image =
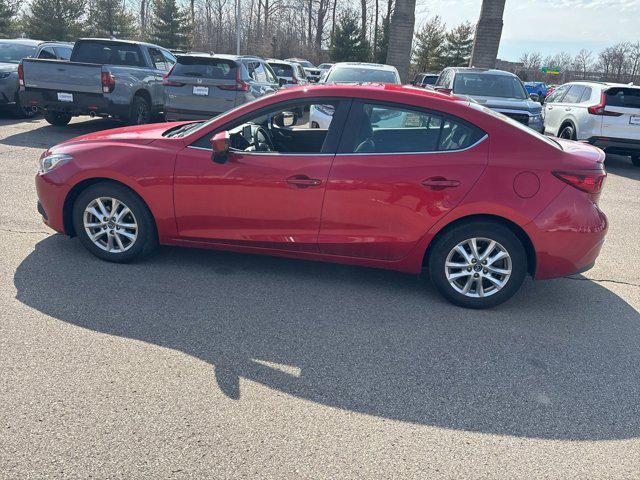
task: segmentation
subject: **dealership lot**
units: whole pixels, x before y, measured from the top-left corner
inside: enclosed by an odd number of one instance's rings
[[[297,478],[467,477],[632,478],[640,469],[640,311],[640,215],[640,170],[623,157],[607,158],[609,177],[600,203],[611,223],[605,247],[593,270],[571,278],[535,283],[529,280],[515,298],[495,310],[477,312],[454,307],[409,275],[369,269],[217,252],[165,248],[147,262],[130,265],[107,264],[94,258],[77,243],[45,228],[36,212],[33,176],[42,149],[74,136],[118,125],[113,121],[74,119],[68,128],[51,127],[42,119],[23,121],[3,117],[0,121],[0,363],[0,426],[0,478],[121,478],[288,477]]]

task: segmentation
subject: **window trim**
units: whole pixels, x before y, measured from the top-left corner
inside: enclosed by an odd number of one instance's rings
[[[441,111],[412,105],[372,99],[358,98],[354,98],[351,107],[347,120],[348,121],[352,120],[354,115],[358,115],[358,118],[362,113],[362,107],[366,104],[371,104],[385,106],[396,109],[413,110],[419,113],[430,113],[442,117],[443,121],[447,119],[460,122],[478,130],[484,134],[475,142],[471,145],[462,149],[407,152],[349,152],[344,150],[348,147],[347,141],[343,135],[336,154],[342,156],[358,156],[367,155],[371,156],[404,155],[420,155],[450,153],[456,153],[469,150],[482,143],[489,137],[488,133],[476,125],[460,117]]]

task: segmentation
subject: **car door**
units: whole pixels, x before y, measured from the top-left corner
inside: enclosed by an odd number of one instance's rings
[[[275,121],[282,113],[309,106],[312,100],[281,103],[229,122],[204,135],[179,153],[176,160],[174,192],[175,211],[179,235],[188,240],[223,243],[257,247],[316,252],[322,205],[326,183],[344,123],[350,100],[329,100],[323,99],[322,103],[333,103],[337,109],[324,141],[317,148],[312,146],[305,151],[286,152],[284,147],[277,151],[256,151],[248,142],[247,131],[269,122]],[[210,137],[220,131],[230,131],[232,148],[225,163],[221,164],[212,161],[212,152],[209,142]]]
[[[147,50],[151,61],[151,70],[153,77],[153,81],[151,86],[151,90],[153,95],[153,100],[154,106],[160,105],[164,105],[164,90],[162,84],[163,77],[170,68],[170,67],[160,49],[153,48],[149,47]]]
[[[319,248],[322,253],[354,257],[396,260],[403,258],[434,224],[461,201],[484,169],[488,158],[487,136],[483,131],[463,120],[444,113],[400,105],[365,101],[354,101],[338,153],[334,161],[326,188],[319,240]]]
[[[557,134],[563,114],[561,101],[570,87],[570,85],[564,85],[557,88],[549,97],[545,102],[544,107],[544,117],[545,133]]]

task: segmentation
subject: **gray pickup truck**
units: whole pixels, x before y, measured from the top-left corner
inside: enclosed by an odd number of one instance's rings
[[[112,117],[131,124],[142,124],[150,122],[152,115],[163,111],[165,94],[161,79],[175,62],[175,57],[167,50],[158,46],[141,42],[109,39],[85,39],[76,41],[69,61],[33,59],[24,59],[19,70],[19,76],[22,104],[43,110],[45,118],[52,125],[63,126],[69,123],[72,117],[82,115]]]

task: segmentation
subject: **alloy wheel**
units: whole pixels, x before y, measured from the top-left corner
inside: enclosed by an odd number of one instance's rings
[[[474,237],[463,241],[456,245],[448,254],[445,264],[445,271],[446,277],[451,287],[458,292],[468,297],[477,298],[483,298],[496,294],[507,284],[512,272],[512,260],[510,254],[500,243],[488,238]]]
[[[128,206],[118,199],[111,197],[100,197],[91,201],[84,210],[83,217],[84,228],[89,238],[98,248],[111,253],[121,253],[130,249],[134,244],[138,235],[138,225],[135,216]]]

